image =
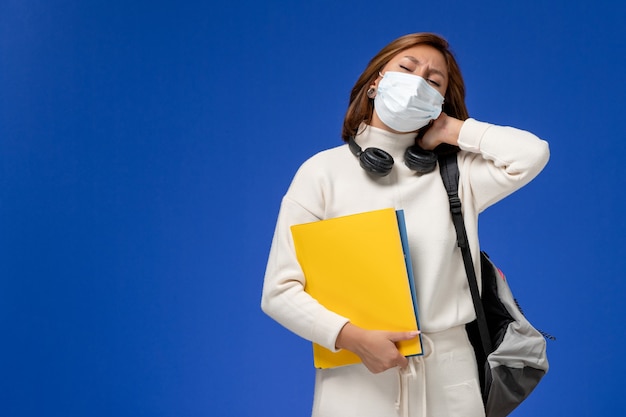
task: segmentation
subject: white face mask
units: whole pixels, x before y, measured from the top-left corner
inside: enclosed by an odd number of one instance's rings
[[[399,132],[408,132],[415,131],[427,125],[430,120],[436,119],[441,114],[444,98],[438,91],[428,84],[426,80],[416,75],[397,72],[387,71],[380,82],[377,91],[374,101],[375,110],[383,123],[392,129]]]

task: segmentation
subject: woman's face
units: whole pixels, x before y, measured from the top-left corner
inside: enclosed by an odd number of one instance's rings
[[[448,86],[448,69],[444,55],[434,47],[427,45],[418,45],[402,51],[392,58],[383,68],[380,72],[384,74],[388,71],[392,71],[406,73],[416,75],[421,77],[444,97]],[[373,111],[372,117],[370,123],[372,126],[395,132],[395,131],[383,123],[378,116],[377,112]],[[379,81],[383,78],[379,75],[373,84],[369,86],[377,90]]]
[[[401,51],[388,62],[381,71],[382,75],[387,71],[402,72],[420,76],[424,79],[443,96],[445,96],[448,84],[448,70],[445,58],[442,53],[432,46],[426,45],[418,45],[402,51]],[[374,85],[377,89],[378,84],[382,78],[379,76],[376,80]]]

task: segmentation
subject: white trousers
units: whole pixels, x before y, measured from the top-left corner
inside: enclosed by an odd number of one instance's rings
[[[331,369],[317,370],[312,417],[485,417],[480,391],[477,369],[473,349],[468,340],[464,325],[441,332],[422,335],[425,355],[409,358],[409,366],[403,370],[396,368],[374,375],[362,364]]]

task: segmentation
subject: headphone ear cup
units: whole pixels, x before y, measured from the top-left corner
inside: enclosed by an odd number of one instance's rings
[[[393,157],[388,153],[381,149],[377,148],[368,148],[360,154],[359,159],[361,167],[368,172],[377,177],[382,177],[388,175],[393,167],[394,161]]]
[[[360,166],[366,171],[374,176],[381,177],[388,175],[391,170],[394,163],[393,157],[389,154],[381,149],[375,148],[367,148],[364,152],[361,148],[355,141],[354,137],[350,137],[348,142],[350,151],[359,159]]]
[[[435,169],[437,163],[438,157],[436,153],[432,151],[425,150],[417,145],[413,145],[406,150],[404,155],[405,163],[410,169],[415,171],[420,174],[423,174],[431,172]]]

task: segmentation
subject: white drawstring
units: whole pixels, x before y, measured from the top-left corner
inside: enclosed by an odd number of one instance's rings
[[[399,369],[398,375],[399,379],[399,383],[398,396],[396,402],[396,409],[399,413],[401,417],[409,417],[409,400],[408,385],[409,379],[416,379],[417,375],[416,364],[420,363],[421,364],[423,360],[421,356],[417,357],[412,357],[408,358],[408,366],[403,369]],[[423,369],[421,374],[424,374]]]
[[[424,359],[431,355],[434,349],[434,345],[431,339],[422,333],[421,337],[423,342],[427,343],[429,348],[428,350],[424,349],[424,354],[420,356],[410,357],[408,359],[408,366],[403,369],[399,369],[398,373],[399,383],[398,395],[395,405],[398,412],[401,417],[409,417],[409,391],[408,393],[409,380],[413,380],[417,379],[418,375],[417,365],[421,365],[422,399],[421,403],[422,407],[422,417],[426,417],[427,410],[426,395],[426,378],[424,366]]]

